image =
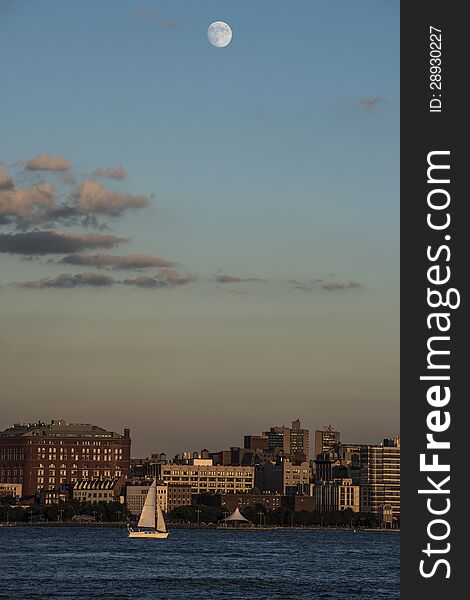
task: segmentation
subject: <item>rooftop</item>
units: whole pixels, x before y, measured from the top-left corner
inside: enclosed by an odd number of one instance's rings
[[[106,479],[80,480],[74,484],[74,490],[113,490],[116,486],[122,479],[118,478]]]
[[[59,420],[53,420],[49,423],[38,421],[39,422],[25,424],[17,423],[1,432],[0,437],[35,436],[58,437],[108,437],[119,438],[123,437],[122,435],[105,429],[95,425],[78,423],[68,423],[61,419]]]

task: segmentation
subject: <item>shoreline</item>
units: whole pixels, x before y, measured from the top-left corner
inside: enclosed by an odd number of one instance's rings
[[[205,530],[218,531],[276,531],[281,530],[304,531],[336,531],[353,533],[372,532],[400,533],[400,529],[372,528],[329,527],[321,526],[263,526],[241,527],[232,527],[212,525],[174,523],[167,525],[168,530],[177,529]],[[59,522],[47,521],[34,523],[23,522],[13,523],[0,523],[0,527],[58,527],[81,528],[126,528],[128,523],[118,522],[107,522],[87,523],[71,522],[72,521]]]

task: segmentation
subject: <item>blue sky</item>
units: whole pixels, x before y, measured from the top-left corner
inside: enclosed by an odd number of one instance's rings
[[[120,284],[104,289],[78,285],[72,289],[28,289],[15,284],[97,269],[64,267],[53,254],[30,259],[7,252],[1,254],[0,306],[8,325],[3,334],[8,350],[3,363],[14,376],[19,365],[31,374],[31,386],[41,385],[38,400],[32,407],[29,387],[10,380],[7,391],[15,401],[15,411],[9,409],[1,420],[61,417],[105,422],[112,407],[111,426],[131,425],[143,451],[153,449],[152,433],[126,406],[132,393],[142,410],[155,409],[152,389],[157,388],[161,412],[170,419],[174,403],[185,405],[199,427],[201,440],[182,425],[180,436],[196,447],[221,444],[198,410],[211,411],[224,398],[251,412],[249,417],[224,425],[223,436],[232,444],[241,443],[237,436],[298,416],[312,429],[332,421],[352,437],[375,440],[398,432],[398,234],[399,20],[398,1],[242,1],[68,2],[4,2],[0,8],[0,54],[2,60],[0,167],[22,190],[41,182],[53,184],[59,202],[73,191],[60,180],[61,172],[26,169],[27,161],[40,154],[67,158],[78,186],[93,177],[94,170],[122,166],[127,175],[123,180],[98,179],[107,190],[150,198],[148,206],[105,219],[109,234],[130,238],[109,254],[143,253],[177,262],[179,272],[197,279],[170,289],[130,289]],[[233,30],[233,42],[223,50],[212,47],[205,36],[209,23],[224,20]],[[90,412],[60,405],[64,389],[89,398]],[[53,349],[43,337],[47,319],[62,325]],[[265,281],[217,283],[214,279],[219,269],[231,276]],[[56,375],[46,384],[43,375],[45,359],[58,360]],[[79,360],[90,347],[101,370]],[[174,450],[174,441],[162,431],[158,447]],[[76,374],[76,369],[91,369],[86,385]],[[151,359],[166,355],[161,374]],[[120,281],[134,274],[104,272]],[[76,233],[90,232],[75,223],[67,229]],[[2,234],[19,233],[11,224],[2,227]],[[30,336],[17,334],[30,322]],[[126,337],[116,339],[116,321]],[[111,368],[117,351],[119,374]],[[164,350],[174,344],[171,361]],[[266,423],[266,406],[274,417]]]

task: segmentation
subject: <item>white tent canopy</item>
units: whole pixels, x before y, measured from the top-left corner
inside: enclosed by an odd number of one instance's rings
[[[251,522],[243,516],[240,512],[239,508],[237,507],[233,513],[231,515],[224,519],[225,522],[231,522],[235,521],[242,522]]]

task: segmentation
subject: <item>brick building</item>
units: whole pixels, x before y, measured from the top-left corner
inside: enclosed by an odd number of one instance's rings
[[[333,448],[337,444],[341,443],[341,436],[340,432],[336,431],[331,425],[323,426],[323,430],[315,430],[315,439],[314,450],[315,458],[320,454],[327,452]]]
[[[82,479],[107,479],[127,476],[130,464],[130,431],[126,428],[123,435],[89,424],[70,424],[58,419],[48,424],[40,422],[26,425],[16,424],[0,433],[0,483],[22,483],[22,493],[24,497],[33,495],[44,489],[56,489],[65,484],[73,484]]]
[[[192,485],[190,484],[168,483],[168,510],[169,512],[174,509],[181,506],[187,506],[192,504]]]
[[[284,505],[297,512],[304,511],[313,511],[317,509],[317,508],[314,496],[304,495],[296,495],[292,496],[287,496],[283,498],[285,498]]]

